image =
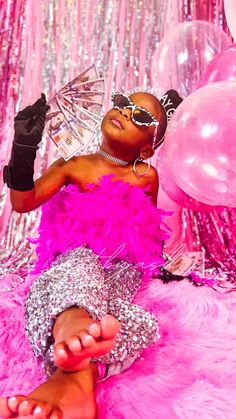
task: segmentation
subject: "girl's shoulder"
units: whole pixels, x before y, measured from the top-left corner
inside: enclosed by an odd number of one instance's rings
[[[158,185],[159,181],[158,173],[155,167],[151,165],[150,168],[149,172],[144,176],[140,176],[140,180],[143,185],[144,186],[148,186],[150,184],[157,183]],[[143,170],[147,169],[146,168],[145,166]]]
[[[141,180],[142,188],[145,189],[145,193],[150,197],[154,205],[158,204],[157,203],[157,199],[159,186],[159,180],[158,173],[155,167],[154,166],[150,166],[150,169],[147,175],[142,177],[141,176]]]

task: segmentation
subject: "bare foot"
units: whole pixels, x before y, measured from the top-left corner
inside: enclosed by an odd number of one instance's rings
[[[100,322],[91,319],[85,311],[77,308],[72,308],[60,314],[55,324],[53,333],[54,333],[55,342],[54,349],[54,362],[59,368],[65,371],[78,371],[86,366],[90,363],[92,357],[97,357],[107,353],[115,346],[115,339],[119,329],[119,323],[113,316],[109,315],[104,316]]]
[[[18,396],[6,398],[0,397],[0,418],[18,418],[57,419],[94,419],[96,416],[96,406],[94,388],[97,377],[96,365],[90,365],[82,371],[71,373],[64,372],[58,369],[48,380],[27,396]]]

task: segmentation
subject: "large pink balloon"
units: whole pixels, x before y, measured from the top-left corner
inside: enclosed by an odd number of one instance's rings
[[[229,47],[225,50],[217,55],[208,65],[201,77],[199,81],[197,86],[198,88],[208,84],[220,81],[225,81],[227,80],[236,81],[236,44]]]
[[[163,146],[158,154],[157,161],[157,168],[159,176],[160,183],[163,189],[171,200],[172,200],[179,205],[183,207],[196,211],[206,212],[210,212],[214,210],[223,210],[223,207],[218,207],[207,205],[195,200],[195,199],[188,195],[181,189],[179,187],[173,179],[167,164]]]
[[[232,35],[234,39],[235,41],[236,39],[236,18],[235,20],[236,14],[236,1],[234,0],[224,0],[224,4],[225,14],[228,26]]]
[[[164,148],[168,166],[175,181],[181,189],[196,200],[209,205],[236,207],[236,82],[224,81],[205,86],[195,91],[181,103],[172,117],[165,137]]]
[[[153,56],[152,60],[151,71],[152,85],[160,90],[164,92],[172,88],[176,89],[182,97],[188,96],[196,87],[202,73],[212,59],[221,51],[227,48],[231,43],[230,39],[223,30],[212,23],[204,21],[192,21],[178,24],[162,39]]]

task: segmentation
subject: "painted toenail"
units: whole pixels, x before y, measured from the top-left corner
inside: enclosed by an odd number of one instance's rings
[[[21,402],[20,405],[22,407],[27,407],[28,406],[28,402],[29,401],[25,400]]]
[[[15,401],[17,400],[16,397],[13,396],[13,397],[8,398],[8,401],[11,403],[17,402]]]
[[[8,398],[8,405],[9,407],[14,409],[17,404],[17,398],[13,396],[13,397]]]
[[[39,413],[42,413],[42,408],[39,406],[38,406],[35,408],[33,413],[37,413],[35,414]]]
[[[92,324],[89,326],[89,330],[92,332],[97,332],[99,330],[99,326],[96,324]]]
[[[59,355],[64,356],[66,355],[66,351],[63,349],[59,349],[58,352]]]
[[[86,335],[84,338],[85,343],[92,343],[93,341],[93,337],[89,335]]]

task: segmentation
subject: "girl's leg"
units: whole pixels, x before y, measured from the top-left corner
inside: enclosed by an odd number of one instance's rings
[[[45,373],[50,376],[55,370],[55,364],[62,369],[69,370],[80,369],[88,364],[94,352],[103,354],[112,347],[114,338],[117,332],[118,322],[111,316],[107,317],[107,308],[108,288],[104,286],[104,270],[96,255],[88,248],[80,247],[58,257],[48,270],[44,271],[34,282],[29,292],[26,304],[26,332],[35,355],[44,359]]]

